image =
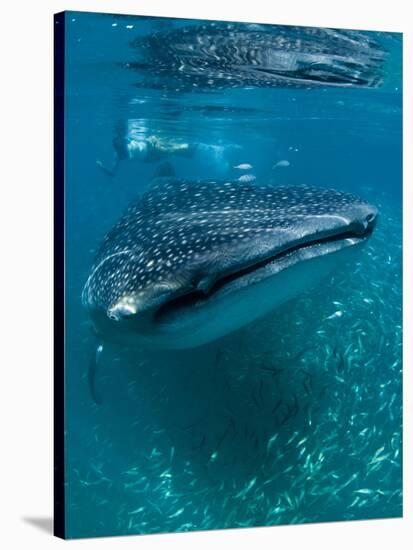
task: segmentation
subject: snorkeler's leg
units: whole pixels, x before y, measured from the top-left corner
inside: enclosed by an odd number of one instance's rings
[[[186,158],[192,158],[198,150],[198,146],[195,142],[194,144],[187,144],[187,146],[175,150],[174,153],[180,156],[182,156]]]
[[[175,171],[174,167],[170,161],[166,160],[166,161],[161,162],[157,167],[153,175],[153,179],[161,177],[165,178],[166,177],[171,177],[169,178],[175,177]]]

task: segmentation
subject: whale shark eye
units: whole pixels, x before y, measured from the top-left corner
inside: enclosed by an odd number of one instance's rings
[[[136,314],[137,310],[136,304],[134,302],[131,298],[126,297],[120,300],[112,306],[107,310],[107,315],[109,319],[113,320],[118,321]]]

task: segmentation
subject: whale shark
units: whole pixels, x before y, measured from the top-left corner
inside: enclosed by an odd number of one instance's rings
[[[356,87],[378,87],[383,81],[383,65],[386,55],[385,49],[371,34],[358,31],[278,25],[261,25],[212,21],[165,30],[138,37],[130,43],[136,57],[124,65],[129,69],[137,71],[143,76],[138,86],[183,91],[197,91],[244,87],[308,87],[323,86]]]
[[[351,266],[356,260],[359,251],[373,232],[378,216],[377,208],[352,194],[326,188],[306,186],[278,186],[225,181],[194,181],[171,178],[157,178],[143,194],[132,202],[101,243],[82,293],[83,304],[87,309],[96,332],[102,340],[111,340],[125,344],[167,349],[195,347],[217,339],[250,323],[298,295],[347,262]]]

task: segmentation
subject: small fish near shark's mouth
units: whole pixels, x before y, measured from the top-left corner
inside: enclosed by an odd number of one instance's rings
[[[358,220],[352,223],[350,227],[344,229],[340,232],[336,232],[317,238],[317,233],[295,244],[287,246],[277,253],[255,263],[250,264],[239,270],[217,279],[212,286],[206,290],[200,290],[196,289],[164,303],[157,310],[154,314],[154,320],[161,323],[188,309],[201,307],[210,301],[226,294],[260,282],[264,279],[275,275],[296,264],[329,254],[332,254],[349,247],[357,247],[365,243],[372,234],[377,222],[377,210],[373,207],[369,207],[371,211],[366,216],[363,221]]]

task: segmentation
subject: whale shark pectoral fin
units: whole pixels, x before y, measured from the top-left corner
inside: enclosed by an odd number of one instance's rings
[[[88,381],[89,391],[92,398],[95,404],[99,405],[103,404],[100,395],[96,391],[96,374],[98,366],[100,362],[103,349],[103,343],[99,340],[96,347],[91,357],[89,362],[88,375]]]

